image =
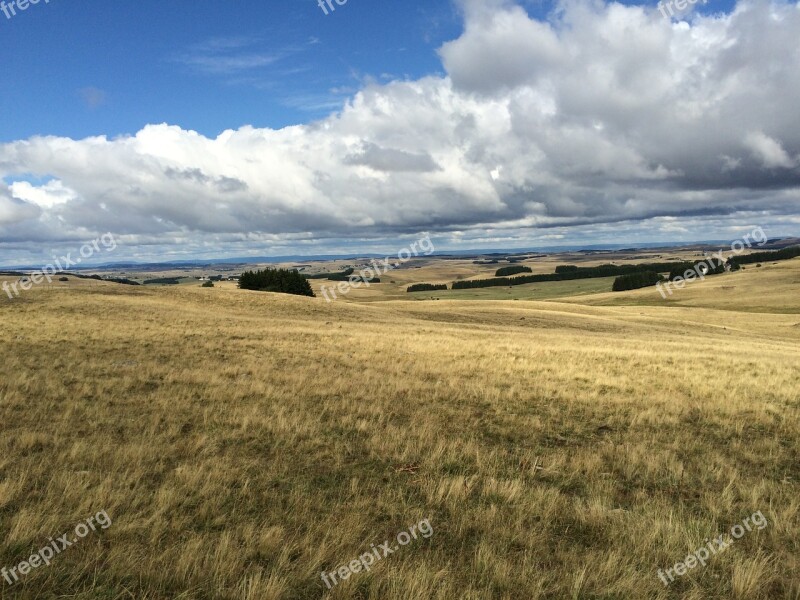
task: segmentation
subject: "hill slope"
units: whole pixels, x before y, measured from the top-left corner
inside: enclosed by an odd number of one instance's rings
[[[778,269],[780,286],[767,286],[749,270],[736,280],[735,298],[709,279],[704,290],[686,288],[673,303],[642,301],[646,292],[586,296],[567,302],[466,301],[350,303],[246,292],[228,288],[128,288],[105,283],[62,290],[34,289],[16,300],[0,299],[0,315],[8,341],[0,351],[0,529],[0,564],[11,567],[88,515],[105,509],[114,521],[109,530],[89,536],[11,588],[12,597],[139,598],[368,598],[387,600],[435,598],[793,598],[797,596],[800,457],[800,307],[788,301],[800,291],[797,265]],[[746,535],[731,549],[665,587],[655,574],[760,509],[770,526]],[[319,572],[330,572],[427,517],[434,531],[328,591]]]

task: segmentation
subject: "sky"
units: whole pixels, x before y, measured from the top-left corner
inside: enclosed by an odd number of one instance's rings
[[[733,239],[760,226],[771,236],[800,235],[800,4],[788,2],[702,2],[665,5],[576,0],[549,2],[516,0],[351,0],[322,9],[315,0],[262,0],[112,3],[95,0],[42,0],[24,9],[6,0],[0,6],[0,37],[6,50],[0,79],[0,265],[42,261],[111,232],[117,241],[112,260],[169,260],[274,255],[396,251],[426,234],[443,250]]]

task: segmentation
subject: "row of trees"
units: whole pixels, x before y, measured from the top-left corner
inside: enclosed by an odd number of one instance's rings
[[[522,275],[514,277],[497,277],[488,279],[456,281],[452,284],[452,289],[465,289],[504,286],[511,286],[553,281],[561,281],[619,276],[649,271],[656,272],[669,272],[674,269],[685,268],[692,263],[681,262],[647,263],[632,265],[617,265],[607,264],[596,267],[575,267],[567,265],[563,267],[557,267],[557,272],[553,274],[540,274]]]
[[[670,270],[668,278],[671,282],[677,278],[685,278],[687,271],[691,271],[703,275],[713,275],[725,273],[725,263],[717,259],[711,258],[704,261],[700,261],[693,263],[688,263]]]
[[[57,274],[60,275],[69,275],[81,279],[90,279],[100,281],[105,281],[119,284],[135,286],[142,285],[138,282],[127,278],[106,277],[102,277],[99,275],[87,275],[70,272],[62,271]]]
[[[532,269],[529,267],[521,265],[502,267],[497,270],[495,274],[496,277],[504,277],[514,275],[521,273],[532,273]]]
[[[651,271],[642,272],[625,275],[616,278],[613,284],[612,290],[616,292],[638,289],[651,286],[656,284],[664,279],[662,275]]]
[[[414,284],[407,288],[408,293],[414,292],[429,291],[434,291],[447,290],[449,287],[445,284],[440,284],[418,283],[419,284]]]
[[[309,279],[326,279],[330,281],[347,281],[353,283],[360,283],[373,284],[381,283],[381,279],[377,277],[367,278],[360,275],[354,275],[354,268],[349,268],[343,271],[335,273],[325,273],[313,275],[303,275],[304,278]]]
[[[787,260],[800,256],[800,246],[795,246],[776,251],[764,251],[741,256],[731,257],[728,261],[733,265],[749,264],[763,262]]]
[[[703,261],[677,263],[669,270],[669,274],[666,278],[658,272],[648,270],[620,276],[616,278],[612,287],[612,291],[627,291],[651,286],[666,280],[672,281],[678,278],[686,278],[688,272],[705,276],[720,274],[725,272],[725,263],[717,259],[711,258]]]
[[[307,279],[296,270],[278,269],[268,269],[256,271],[249,271],[242,274],[239,281],[239,288],[247,290],[282,293],[314,297],[315,295]]]

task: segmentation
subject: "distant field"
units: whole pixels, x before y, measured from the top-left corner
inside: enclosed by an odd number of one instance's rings
[[[577,302],[599,306],[623,306],[630,305],[641,306],[698,307],[743,312],[797,314],[800,310],[800,258],[774,263],[766,263],[761,267],[749,265],[742,271],[709,277],[703,282],[694,282],[670,295],[665,292],[666,298],[662,297],[653,287],[624,294],[610,292],[576,300]]]
[[[432,297],[441,299],[460,300],[471,299],[494,300],[542,300],[607,292],[611,291],[614,277],[568,281],[535,283],[518,286],[495,287],[431,292],[416,292],[409,294],[409,298],[420,299],[428,299]]]
[[[353,291],[353,297],[337,302],[243,291],[227,281],[210,290],[195,286],[129,287],[89,280],[33,289],[14,301],[0,295],[0,315],[7,338],[0,352],[0,566],[12,567],[88,516],[105,509],[114,524],[88,536],[10,588],[0,579],[1,598],[156,599],[583,599],[800,599],[800,259],[693,283],[666,303],[653,289],[611,294],[608,279],[535,284],[510,290],[527,301],[511,302],[476,296],[424,302],[401,292],[406,281],[467,270],[467,265],[433,264],[392,274],[397,284]],[[769,523],[665,587],[656,574],[759,510]],[[328,591],[321,577],[424,519],[430,519],[433,536],[413,542]],[[497,288],[457,294],[508,293]]]
[[[498,267],[510,265],[505,261],[490,265],[476,265],[472,259],[438,259],[434,258],[414,258],[400,269],[390,271],[381,276],[381,284],[351,290],[346,296],[346,300],[371,302],[376,301],[417,299],[429,300],[435,298],[442,300],[549,300],[611,292],[614,277],[557,282],[547,282],[517,286],[504,286],[458,290],[406,293],[407,288],[414,283],[451,284],[455,281],[466,279],[481,279],[494,278]],[[638,252],[592,255],[569,254],[555,255],[514,263],[530,267],[534,273],[553,273],[558,265],[572,264],[584,267],[593,267],[609,263],[621,265],[655,261],[660,262],[701,260],[702,253],[681,249],[673,249],[654,254]],[[637,303],[639,296],[633,296],[631,300],[613,294],[606,299],[597,299],[601,303]],[[324,285],[329,289],[336,283],[324,280],[311,280],[312,286],[318,295]],[[655,292],[655,287],[644,291]]]

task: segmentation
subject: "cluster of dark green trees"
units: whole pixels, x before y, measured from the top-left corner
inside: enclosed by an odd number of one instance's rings
[[[652,286],[664,279],[662,275],[651,271],[646,271],[622,276],[615,279],[612,289],[614,291],[624,291],[637,289]]]
[[[513,266],[509,266],[500,268],[496,271],[495,276],[498,277],[505,277],[522,273],[532,273],[532,269],[529,267],[521,265],[517,265]]]
[[[647,263],[635,265],[617,265],[607,264],[596,267],[579,267],[568,265],[556,267],[556,274],[540,274],[522,275],[515,277],[498,277],[480,280],[467,280],[453,282],[452,289],[465,289],[504,286],[513,286],[533,283],[619,276],[649,271],[656,272],[669,272],[674,268],[678,268],[692,263],[676,262],[667,262],[663,263]]]
[[[687,271],[691,271],[695,273],[701,273],[704,275],[715,275],[725,273],[725,263],[717,259],[710,258],[704,261],[700,261],[692,263],[686,263],[680,266],[670,270],[668,278],[671,282],[677,278],[685,278]]]
[[[349,281],[353,283],[359,283],[374,284],[381,283],[381,279],[377,277],[367,278],[360,275],[356,276],[353,275],[355,269],[349,268],[343,271],[335,273],[325,273],[313,275],[303,275],[307,279],[326,279],[330,281]]]
[[[685,278],[688,272],[705,276],[720,274],[725,272],[725,263],[717,259],[710,258],[703,261],[674,263],[674,266],[669,269],[669,275],[665,278],[658,272],[651,270],[646,270],[621,276],[616,278],[612,287],[612,291],[624,291],[648,287],[666,280],[672,281],[678,278]]]
[[[733,265],[752,264],[752,263],[787,260],[800,256],[800,246],[794,246],[776,251],[764,251],[741,256],[731,257],[728,261]]]
[[[314,297],[315,295],[307,279],[296,270],[278,269],[268,269],[257,271],[249,271],[242,274],[239,281],[239,288],[249,290],[282,293]]]
[[[114,283],[125,285],[137,286],[141,284],[136,281],[131,280],[127,278],[121,278],[112,277],[108,278],[98,278],[104,281],[108,281]]]
[[[407,288],[407,293],[415,292],[428,291],[432,291],[447,290],[448,288],[446,284],[440,284],[418,283],[419,284],[414,284]]]

